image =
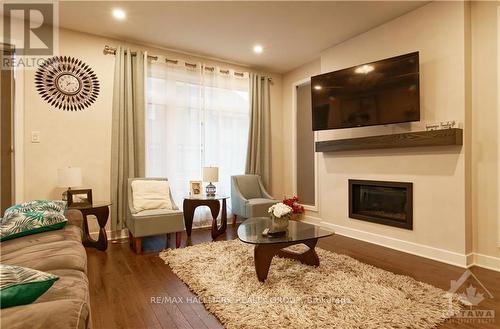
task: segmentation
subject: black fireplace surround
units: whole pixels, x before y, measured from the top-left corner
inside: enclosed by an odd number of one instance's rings
[[[413,226],[413,210],[412,183],[404,182],[374,181],[349,179],[349,217],[351,218],[402,228],[412,230]]]

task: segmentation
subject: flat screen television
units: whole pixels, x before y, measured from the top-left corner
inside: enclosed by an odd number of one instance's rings
[[[337,129],[408,122],[420,120],[419,91],[419,52],[414,52],[403,55],[315,76],[311,78],[313,130]]]

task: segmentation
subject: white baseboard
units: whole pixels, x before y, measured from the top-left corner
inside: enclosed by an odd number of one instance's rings
[[[466,255],[442,249],[402,240],[373,233],[334,224],[322,221],[318,218],[305,217],[305,221],[327,228],[333,229],[336,235],[337,234],[386,247],[411,254],[427,258],[452,265],[464,268],[467,268],[467,257]]]
[[[500,257],[495,257],[477,253],[471,253],[466,255],[442,249],[406,241],[377,234],[334,224],[323,221],[319,217],[305,216],[303,221],[309,223],[327,228],[333,229],[337,234],[389,248],[430,259],[464,268],[476,266],[496,271],[500,271]],[[107,231],[108,240],[120,239],[128,237],[128,229],[124,229],[117,231]],[[98,232],[89,233],[93,239],[97,239]],[[196,227],[199,228],[206,228],[204,227]]]
[[[114,240],[119,239],[128,238],[128,229],[124,229],[115,231],[108,230],[106,231],[108,240]],[[90,232],[89,234],[93,239],[97,239],[99,234],[99,230],[94,232]],[[191,228],[194,229],[192,230],[211,228],[211,225],[202,225],[204,226],[199,226]],[[231,220],[228,219],[228,224],[231,224]]]
[[[500,272],[500,257],[495,257],[487,255],[477,253],[473,253],[472,262],[470,266],[476,266]]]
[[[106,231],[108,240],[114,240],[119,239],[128,238],[128,229],[121,229],[123,230],[112,231],[108,230]],[[99,232],[97,231],[95,232],[90,232],[89,234],[91,237],[92,238],[96,240],[98,238]]]
[[[474,253],[470,253],[466,255],[466,261],[468,265],[468,267],[474,266],[472,265],[474,262]]]

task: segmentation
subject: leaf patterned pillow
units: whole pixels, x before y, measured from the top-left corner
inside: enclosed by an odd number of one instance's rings
[[[8,208],[4,213],[4,217],[8,217],[8,216],[19,212],[23,213],[28,212],[43,211],[64,213],[66,209],[66,205],[67,205],[66,201],[60,200],[34,200],[15,205]]]
[[[0,264],[0,308],[5,308],[13,306],[29,304],[33,302],[48,290],[58,278],[56,275],[18,266],[4,264]]]
[[[63,201],[34,200],[8,208],[0,222],[0,241],[3,241],[29,235],[63,228],[67,222],[64,212],[67,204]]]

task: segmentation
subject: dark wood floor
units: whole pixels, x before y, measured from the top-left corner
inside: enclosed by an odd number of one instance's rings
[[[152,250],[142,255],[136,255],[129,248],[127,240],[123,240],[110,244],[106,253],[91,249],[87,249],[93,325],[95,329],[132,328],[161,328],[198,329],[223,328],[214,316],[207,312],[202,304],[192,303],[153,304],[150,299],[156,296],[191,298],[195,297],[183,282],[179,280],[157,255],[156,249],[161,249],[165,243],[165,239],[157,238],[145,242],[145,248]],[[349,238],[341,236],[334,236],[320,240],[318,246],[324,249],[348,255],[361,261],[398,274],[408,275],[416,279],[446,290],[450,288],[450,280],[457,280],[463,273],[464,269]],[[493,299],[487,298],[479,304],[479,309],[495,310],[497,317],[495,323],[445,323],[438,328],[500,328],[500,273],[476,267],[471,270],[482,283],[493,295]],[[187,241],[184,233],[182,246],[210,241],[210,230],[193,230],[191,241]],[[237,238],[235,228],[229,225],[227,233],[217,238],[220,240]],[[170,247],[174,248],[174,241],[170,241]],[[474,281],[470,281],[475,287],[479,286]]]

